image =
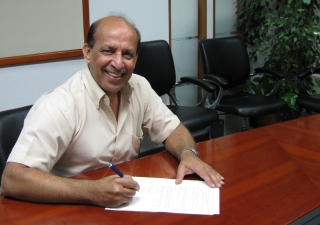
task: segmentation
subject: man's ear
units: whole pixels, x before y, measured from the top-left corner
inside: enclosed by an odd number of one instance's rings
[[[90,52],[91,50],[87,43],[85,43],[82,49],[83,54],[84,58],[88,65],[90,62]]]
[[[139,55],[138,53],[135,60],[134,67],[133,67],[134,69]]]

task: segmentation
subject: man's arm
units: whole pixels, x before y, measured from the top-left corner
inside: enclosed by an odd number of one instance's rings
[[[205,163],[199,158],[191,151],[187,150],[182,152],[181,157],[181,161],[178,168],[176,180],[176,184],[180,184],[182,181],[185,175],[196,173],[202,178],[204,179],[207,184],[211,187],[221,187],[224,183],[223,181],[224,179],[218,172],[212,169],[212,167]],[[178,158],[180,157],[180,152],[183,148],[190,147],[196,149],[196,145],[192,136],[185,126],[181,123],[168,137],[165,142],[165,146],[168,151],[172,154]]]
[[[21,164],[10,162],[6,165],[2,178],[1,195],[34,202],[51,203],[74,203],[91,204],[106,207],[116,207],[122,205],[131,201],[136,192],[141,187],[131,177],[126,175],[126,178],[121,178],[117,175],[107,177],[97,180],[76,179],[59,177],[55,176],[34,168],[30,168]]]

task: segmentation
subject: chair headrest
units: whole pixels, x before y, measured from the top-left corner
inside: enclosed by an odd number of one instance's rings
[[[174,85],[176,81],[176,77],[174,63],[170,47],[166,41],[162,40],[156,40],[154,41],[141,42],[140,50],[138,56],[134,72],[135,73],[144,77],[148,80],[152,87],[159,96],[161,96],[169,92]]]

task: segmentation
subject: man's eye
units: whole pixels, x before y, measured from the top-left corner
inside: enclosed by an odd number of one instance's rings
[[[101,50],[102,53],[106,54],[110,54],[111,52],[111,50]]]
[[[133,56],[133,54],[131,53],[124,53],[123,56],[127,58],[132,58]]]

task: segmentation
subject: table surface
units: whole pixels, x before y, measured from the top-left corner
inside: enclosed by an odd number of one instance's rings
[[[199,215],[160,213],[107,211],[100,207],[88,205],[50,204],[42,204],[20,201],[9,198],[0,197],[0,224],[135,224],[283,224],[287,224],[320,206],[320,115],[315,115],[246,131],[198,143],[198,149],[202,159],[222,174],[225,178],[225,184],[220,193],[220,215],[205,216]],[[168,151],[155,154],[117,165],[126,174],[137,176],[171,178],[175,178],[178,162]],[[75,176],[80,179],[98,179],[113,174],[108,167],[99,170]],[[197,175],[192,175],[187,179],[200,179]]]

